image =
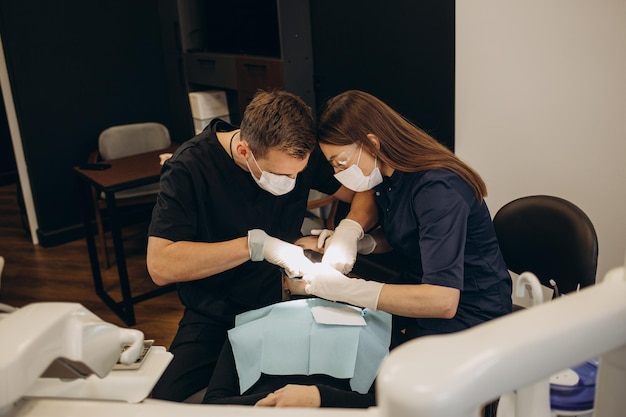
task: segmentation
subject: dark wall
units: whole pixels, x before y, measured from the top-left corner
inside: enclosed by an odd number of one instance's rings
[[[42,245],[52,245],[82,236],[78,186],[71,167],[84,162],[90,152],[97,148],[98,133],[112,125],[148,121],[162,122],[170,129],[173,140],[182,141],[192,136],[193,132],[186,96],[172,93],[172,86],[184,79],[166,59],[171,60],[174,35],[166,42],[162,41],[163,29],[159,16],[160,8],[158,0],[109,0],[101,2],[70,0],[55,2],[44,0],[3,0],[0,4],[0,31],[15,103],[39,226],[38,234]],[[183,97],[184,101],[174,102],[176,97]]]
[[[39,225],[38,235],[42,245],[53,245],[81,237],[83,233],[80,213],[78,187],[71,167],[84,162],[91,151],[97,148],[97,134],[110,125],[148,121],[162,122],[170,129],[173,140],[181,142],[191,137],[193,132],[182,61],[175,0],[109,0],[100,2],[29,0],[1,0],[0,5],[0,28]],[[452,149],[454,144],[454,0],[393,0],[383,3],[372,0],[315,0],[310,2],[315,90],[318,110],[329,97],[348,89],[357,88],[375,94]]]
[[[392,0],[384,2],[373,0],[312,0],[311,8],[314,72],[318,110],[328,98],[348,89],[359,89],[374,94],[450,148],[454,150],[454,0]]]

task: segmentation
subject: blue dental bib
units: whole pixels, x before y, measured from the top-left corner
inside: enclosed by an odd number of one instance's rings
[[[278,303],[264,308],[243,313],[236,317],[235,327],[227,333],[232,347],[240,383],[240,392],[243,393],[257,381],[262,373],[270,375],[302,375],[323,374],[342,379],[350,379],[350,385],[353,390],[363,394],[367,393],[375,378],[381,363],[388,353],[391,335],[391,314],[384,312],[365,309],[361,313],[366,325],[320,324],[314,318],[312,312],[313,307],[325,307],[355,309],[348,305],[315,298],[311,298]]]

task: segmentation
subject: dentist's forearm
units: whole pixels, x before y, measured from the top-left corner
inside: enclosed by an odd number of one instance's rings
[[[184,241],[174,242],[164,239],[151,236],[148,240],[147,259],[148,272],[155,283],[160,286],[178,282],[191,281],[206,278],[233,268],[242,264],[250,259],[247,237],[243,237],[228,241],[215,243],[194,242]]]

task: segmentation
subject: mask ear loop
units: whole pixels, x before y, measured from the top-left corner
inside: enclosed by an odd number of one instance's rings
[[[263,177],[263,173],[264,173],[263,169],[259,166],[255,156],[250,148],[250,153],[257,168],[260,172],[261,173],[261,177]],[[246,164],[247,164],[250,171],[251,173],[251,169],[249,164],[246,158]],[[254,173],[251,174],[254,175]]]
[[[375,155],[375,161],[374,162],[375,164],[374,169],[378,168],[377,167],[377,158]]]
[[[361,144],[359,153],[356,164],[357,168],[360,162],[360,159],[362,154],[363,144]]]
[[[358,168],[360,161],[360,159],[362,154],[363,144],[361,144],[361,149],[360,147],[359,155],[357,159],[356,165]],[[375,164],[374,169],[378,168],[377,167],[377,158],[378,157],[374,156],[375,159],[374,164]]]

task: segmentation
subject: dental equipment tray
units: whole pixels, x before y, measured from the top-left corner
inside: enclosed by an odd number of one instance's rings
[[[66,380],[55,378],[40,378],[24,393],[24,397],[51,398],[61,398],[121,401],[131,403],[138,403],[147,397],[171,360],[173,355],[161,346],[152,346],[147,349],[141,365],[137,368],[132,370],[125,369],[119,370],[112,370],[105,378],[99,378],[95,374],[83,379]],[[131,367],[136,365],[132,363]]]

